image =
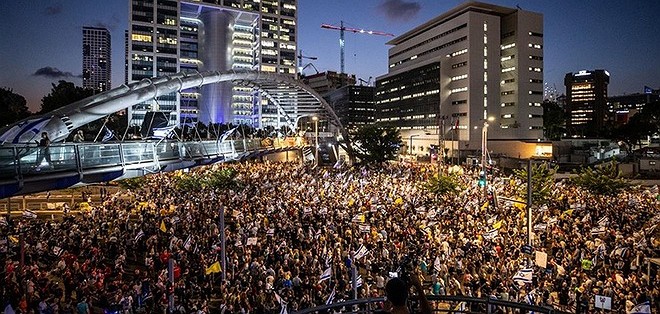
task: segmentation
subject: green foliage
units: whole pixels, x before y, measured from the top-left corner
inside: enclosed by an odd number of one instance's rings
[[[427,179],[429,180],[422,185],[429,193],[439,196],[449,193],[458,193],[460,186],[458,175],[454,174],[446,175],[441,175],[437,174]]]
[[[628,122],[624,125],[620,126],[614,130],[614,138],[622,141],[626,143],[629,154],[633,149],[637,145],[641,146],[641,142],[642,140],[659,132],[660,128],[660,102],[647,103],[642,110],[630,118]]]
[[[604,195],[613,195],[630,185],[627,180],[621,177],[621,173],[617,168],[617,164],[613,161],[600,167],[592,168],[586,167],[576,171],[577,177],[573,178],[572,182],[578,186],[587,190],[595,194]]]
[[[556,102],[544,101],[542,105],[543,109],[543,128],[545,133],[545,137],[551,140],[559,140],[565,131],[565,112]]]
[[[176,176],[174,180],[176,187],[180,190],[186,192],[195,192],[200,190],[204,187],[204,182],[203,178],[199,176],[194,173],[186,173],[179,176]]]
[[[207,173],[204,182],[204,186],[214,189],[231,189],[239,185],[236,180],[237,173],[235,169],[231,168],[222,168],[224,169],[213,170]]]
[[[554,188],[554,176],[557,171],[557,167],[551,167],[546,161],[540,164],[532,163],[532,202],[537,205],[546,203],[551,196]],[[528,176],[527,167],[519,169],[514,169],[514,174],[516,178],[526,183],[519,185],[516,192],[519,198],[527,199],[527,174]]]
[[[117,181],[117,182],[121,188],[125,189],[130,190],[136,190],[141,188],[145,185],[146,181],[146,177],[140,176],[138,177],[130,178]]]
[[[90,89],[84,89],[81,87],[75,86],[73,83],[62,80],[60,80],[57,85],[53,83],[50,93],[42,98],[41,110],[40,113],[46,113],[59,108],[83,99],[93,95],[94,91]]]
[[[26,104],[26,101],[24,97],[16,93],[14,93],[12,89],[4,88],[0,88],[0,109],[2,113],[0,116],[0,128],[18,121],[28,117],[30,113]]]
[[[399,131],[393,127],[381,127],[370,125],[358,129],[350,134],[351,139],[354,144],[355,154],[364,164],[379,164],[387,161],[396,159],[401,143],[401,137]]]

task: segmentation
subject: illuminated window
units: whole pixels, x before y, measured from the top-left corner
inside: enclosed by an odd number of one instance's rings
[[[515,67],[508,67],[510,68],[505,68],[501,70],[502,73],[506,73],[508,72],[515,71]]]
[[[133,34],[132,33],[132,37],[131,37],[133,41],[144,42],[152,42],[152,37],[151,35]]]
[[[456,81],[464,79],[467,79],[467,74],[465,74],[461,75],[455,76],[451,78],[451,81]]]
[[[534,44],[530,43],[529,45],[528,43],[528,47],[536,49],[541,49],[542,47],[542,45],[538,44]]]
[[[508,56],[503,57],[502,56],[501,61],[507,61],[515,58],[515,55],[510,55]]]
[[[542,68],[538,67],[529,67],[529,71],[538,72],[542,72]]]
[[[461,87],[459,88],[451,89],[450,93],[452,94],[455,93],[461,92],[465,92],[469,89],[466,87]]]
[[[515,47],[517,45],[514,43],[509,43],[511,44],[503,45],[501,46],[501,50],[503,50]]]

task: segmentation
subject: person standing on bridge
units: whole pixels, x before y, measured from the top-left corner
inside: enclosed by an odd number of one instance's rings
[[[77,143],[81,143],[84,142],[84,137],[83,130],[78,130],[74,136],[73,138],[73,142]]]
[[[51,142],[48,136],[48,132],[42,132],[41,135],[41,139],[38,141],[34,141],[37,142],[39,148],[37,160],[35,165],[38,167],[43,162],[44,158],[50,167],[51,165],[51,158],[49,148]]]

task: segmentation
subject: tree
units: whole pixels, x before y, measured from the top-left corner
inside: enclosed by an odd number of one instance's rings
[[[449,193],[457,193],[460,186],[459,182],[458,175],[454,174],[444,175],[436,174],[427,179],[429,180],[422,185],[430,193],[439,196]]]
[[[551,196],[554,188],[554,176],[557,171],[558,167],[552,167],[546,161],[540,164],[532,163],[532,200],[534,204],[543,204],[547,202]],[[528,172],[526,167],[519,169],[514,169],[514,174],[516,178],[524,182],[527,181]],[[517,196],[523,199],[527,199],[527,184],[520,184],[517,189]]]
[[[0,110],[2,110],[2,114],[0,114],[0,128],[18,121],[27,117],[30,115],[26,102],[25,98],[19,94],[13,92],[13,90],[8,88],[0,88]]]
[[[215,170],[209,170],[206,174],[204,181],[204,185],[210,188],[215,189],[231,189],[238,186],[238,182],[236,181],[237,171],[232,168],[222,168]]]
[[[121,187],[128,190],[134,190],[134,191],[142,188],[146,183],[146,178],[142,176],[131,178],[130,178],[117,181],[117,182],[120,186]]]
[[[628,152],[631,153],[635,146],[641,146],[641,141],[646,138],[659,132],[660,128],[660,102],[653,102],[645,105],[641,111],[631,117],[627,123],[619,127],[614,130],[614,138],[622,141],[626,143]]]
[[[572,182],[576,185],[589,191],[595,194],[604,195],[614,195],[629,185],[628,181],[621,176],[621,172],[617,168],[616,161],[612,161],[608,163],[594,168],[586,167],[576,171],[577,177],[573,178]]]
[[[83,99],[93,95],[94,91],[90,89],[84,89],[81,87],[75,86],[73,83],[62,80],[60,80],[57,85],[53,83],[50,93],[42,98],[42,101],[40,113],[46,113]]]
[[[393,127],[381,127],[370,125],[358,129],[350,134],[351,139],[354,144],[355,154],[363,163],[370,164],[378,164],[386,161],[395,159],[401,146],[401,137],[399,131]]]
[[[566,131],[565,126],[565,113],[563,109],[554,101],[549,101],[545,100],[542,105],[543,109],[543,122],[544,134],[547,139],[554,140],[559,140],[562,135]]]

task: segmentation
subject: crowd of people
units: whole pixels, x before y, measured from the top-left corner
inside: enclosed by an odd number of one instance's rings
[[[526,209],[511,200],[522,181],[500,175],[489,178],[488,193],[478,184],[478,170],[461,169],[459,191],[433,196],[423,187],[430,177],[449,169],[429,164],[390,163],[377,168],[359,167],[340,169],[316,168],[297,163],[254,162],[216,165],[211,167],[235,169],[234,185],[218,189],[183,190],[177,183],[182,176],[204,177],[209,167],[184,172],[147,175],[142,187],[118,192],[58,220],[12,219],[9,225],[11,235],[6,243],[0,288],[5,313],[88,313],[102,309],[119,313],[165,313],[171,295],[178,313],[276,313],[286,306],[288,312],[353,298],[356,284],[359,298],[383,295],[389,277],[418,276],[427,294],[487,297],[585,313],[594,311],[596,295],[611,298],[611,311],[623,313],[644,302],[657,309],[660,302],[660,280],[657,267],[647,265],[647,258],[660,256],[660,203],[657,189],[632,188],[613,196],[593,195],[566,182],[558,182],[547,202],[533,206],[532,254],[528,251]],[[222,263],[221,212],[225,217],[226,263]]]

